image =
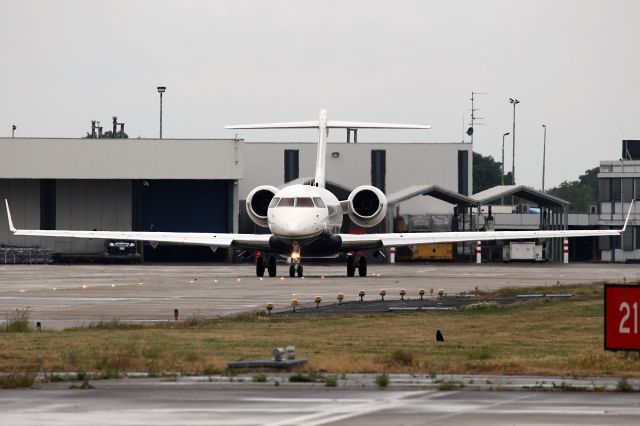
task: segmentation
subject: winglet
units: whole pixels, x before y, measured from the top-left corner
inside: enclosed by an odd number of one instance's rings
[[[5,199],[6,208],[10,231],[13,233],[14,233],[17,231],[13,224],[13,223],[9,207],[8,201],[9,200]]]
[[[623,227],[620,231],[620,234],[622,234],[625,232],[630,216],[631,213],[633,209],[633,205],[635,201],[635,199],[632,199],[631,202]]]

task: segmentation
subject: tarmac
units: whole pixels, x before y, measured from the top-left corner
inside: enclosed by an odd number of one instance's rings
[[[356,387],[339,385],[335,388],[301,383],[290,383],[277,386],[271,380],[266,383],[227,383],[211,382],[204,378],[180,378],[176,379],[133,379],[93,381],[88,389],[71,389],[69,383],[46,384],[41,389],[7,390],[0,392],[0,424],[19,426],[36,424],[57,425],[84,424],[89,425],[266,425],[274,426],[315,425],[477,425],[637,425],[640,418],[640,400],[635,393],[593,392],[537,392],[519,391],[501,392],[481,390],[477,391],[462,389],[445,391],[432,388],[393,386],[383,390],[370,386]]]
[[[379,299],[379,289],[386,288],[388,301],[398,301],[400,289],[406,289],[406,299],[415,301],[421,288],[429,295],[432,288],[436,294],[439,288],[450,294],[478,289],[482,291],[510,287],[597,282],[632,282],[640,279],[640,265],[614,264],[455,264],[369,264],[369,276],[348,278],[343,265],[306,264],[304,278],[290,278],[286,276],[256,278],[253,264],[187,264],[99,265],[0,265],[0,323],[16,309],[28,309],[33,322],[40,321],[44,329],[60,329],[113,319],[133,323],[174,321],[174,310],[178,309],[180,320],[192,317],[212,317],[264,310],[267,303],[273,303],[275,312],[291,311],[291,299],[297,299],[301,307],[312,306],[316,295],[322,298],[321,306],[336,302],[337,293],[343,293],[345,302],[359,301],[358,290],[365,290],[364,301]],[[280,263],[278,271],[284,274],[288,272],[286,265]]]

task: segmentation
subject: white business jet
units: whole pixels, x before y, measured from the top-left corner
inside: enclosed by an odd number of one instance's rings
[[[335,257],[341,253],[347,253],[347,275],[353,277],[357,269],[359,276],[367,276],[367,260],[364,255],[356,259],[352,253],[365,250],[377,253],[386,247],[412,246],[417,244],[471,241],[619,235],[626,229],[631,209],[627,215],[623,228],[615,230],[492,231],[466,232],[394,233],[356,235],[339,233],[344,215],[348,215],[355,224],[364,227],[373,227],[384,219],[387,209],[387,198],[378,188],[368,185],[359,186],[352,191],[347,200],[338,200],[335,195],[325,188],[325,169],[328,128],[408,129],[428,129],[432,126],[418,125],[333,121],[327,119],[326,110],[322,110],[317,121],[225,126],[229,129],[284,129],[315,128],[319,130],[315,178],[309,185],[293,184],[280,189],[266,185],[257,187],[250,192],[246,201],[248,215],[257,225],[270,228],[271,234],[256,234],[106,231],[36,230],[16,229],[12,221],[8,203],[5,199],[10,229],[13,234],[19,236],[59,237],[145,241],[163,243],[209,246],[213,249],[233,247],[244,251],[256,251],[256,275],[261,278],[266,270],[271,278],[276,276],[276,256],[291,258],[289,275],[303,277],[303,267],[300,260],[304,257]],[[270,253],[267,260],[263,253]]]

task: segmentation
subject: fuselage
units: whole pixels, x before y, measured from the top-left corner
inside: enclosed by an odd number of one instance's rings
[[[329,191],[322,187],[307,185],[291,185],[277,192],[272,199],[267,211],[268,226],[273,235],[272,247],[282,254],[288,254],[292,250],[298,249],[303,252],[311,250],[315,253],[304,253],[327,256],[336,254],[339,247],[335,247],[340,230],[343,218],[343,212],[339,200]],[[335,238],[327,244],[319,244],[322,239]],[[326,250],[320,246],[327,246]]]

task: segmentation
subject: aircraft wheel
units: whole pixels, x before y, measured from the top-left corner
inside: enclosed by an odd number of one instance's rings
[[[265,269],[265,265],[264,260],[262,256],[257,256],[256,259],[256,273],[257,277],[263,277],[264,275]]]
[[[358,270],[359,276],[364,277],[367,275],[367,261],[365,256],[361,256],[359,259],[358,264]]]
[[[298,277],[302,278],[303,276],[303,267],[302,265],[298,265],[297,269],[297,273]]]
[[[270,256],[268,262],[268,271],[269,277],[275,277],[276,275],[276,260],[274,256]]]
[[[347,276],[352,278],[355,274],[355,257],[350,255],[348,256],[347,257]]]
[[[291,278],[295,277],[296,271],[295,265],[291,265],[289,270],[289,274]]]

